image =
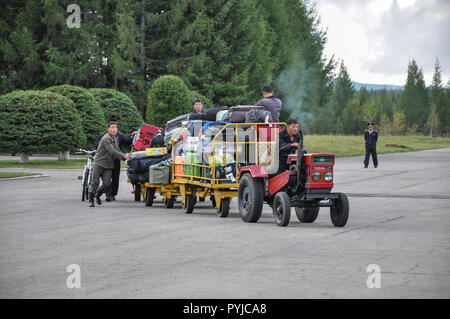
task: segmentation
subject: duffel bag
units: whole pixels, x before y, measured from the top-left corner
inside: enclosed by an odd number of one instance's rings
[[[167,122],[166,123],[165,127],[165,131],[168,131],[176,127],[181,127],[183,122],[187,121],[189,117],[190,114],[185,114],[180,116],[179,116]]]
[[[202,121],[208,121],[206,120],[207,114],[205,113],[193,113],[189,114],[188,120],[191,121],[201,120]]]
[[[273,122],[272,115],[270,111],[263,110],[259,109],[251,109],[246,115],[246,123],[266,123]]]
[[[131,170],[127,170],[127,175],[131,183],[131,184],[135,184],[138,182],[148,182],[149,180],[149,172],[147,171],[138,172]]]
[[[156,156],[148,156],[144,153],[136,153],[138,154],[133,154],[131,159],[128,160],[127,166],[133,170],[138,172],[147,171],[148,171],[149,167],[166,159],[170,156],[167,154]]]
[[[251,110],[258,109],[262,109],[263,111],[264,107],[262,106],[249,106],[245,105],[243,106],[237,106],[231,107],[229,111],[228,120],[232,122],[233,123],[245,123],[246,121],[246,114]]]
[[[151,166],[150,165],[149,172],[149,182],[155,184],[168,184],[169,182],[170,170],[170,164],[168,160],[165,160],[158,163]]]
[[[216,108],[206,109],[205,112],[206,114],[204,119],[208,121],[216,121],[216,117],[219,112],[226,110],[228,110],[228,107],[226,106],[222,107],[218,107]]]

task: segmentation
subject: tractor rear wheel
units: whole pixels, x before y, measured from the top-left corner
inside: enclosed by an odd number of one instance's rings
[[[303,223],[313,223],[317,218],[319,213],[320,207],[310,208],[295,207],[295,210],[298,220]]]
[[[334,226],[337,227],[342,227],[346,225],[349,215],[349,202],[347,197],[346,194],[342,193],[338,193],[339,197],[337,199],[333,199],[332,201],[332,205],[330,208],[330,214],[331,220]]]
[[[239,213],[242,220],[249,223],[253,223],[257,222],[260,218],[262,213],[263,203],[263,185],[261,180],[252,178],[250,174],[244,174],[240,179],[239,183],[238,196],[238,201]]]
[[[280,192],[278,193],[277,193],[274,200],[273,209],[274,215],[278,226],[282,227],[286,227],[289,224],[291,215],[291,208],[289,196],[284,192]]]

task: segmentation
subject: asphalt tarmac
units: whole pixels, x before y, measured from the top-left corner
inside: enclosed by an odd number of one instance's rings
[[[378,168],[363,169],[363,157],[338,158],[335,167],[335,191],[348,193],[350,202],[350,218],[345,228],[333,228],[328,209],[322,207],[316,223],[304,225],[298,221],[293,210],[291,222],[287,228],[276,227],[270,207],[266,205],[261,220],[255,224],[244,223],[239,217],[236,198],[232,201],[230,217],[222,219],[217,217],[209,201],[197,204],[193,214],[183,215],[179,199],[173,209],[165,209],[160,199],[155,199],[154,207],[145,207],[143,202],[135,202],[122,171],[118,201],[91,208],[81,201],[80,170],[34,170],[50,177],[0,181],[0,298],[450,298],[450,149],[380,155]],[[68,288],[78,284],[81,288]]]

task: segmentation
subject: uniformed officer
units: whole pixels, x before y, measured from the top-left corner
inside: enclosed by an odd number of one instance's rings
[[[365,139],[365,143],[366,153],[364,163],[364,168],[368,168],[369,163],[370,155],[372,155],[373,164],[376,169],[378,165],[378,162],[376,150],[376,145],[378,137],[378,133],[374,128],[374,123],[372,122],[368,122],[368,130],[365,131],[364,135]]]

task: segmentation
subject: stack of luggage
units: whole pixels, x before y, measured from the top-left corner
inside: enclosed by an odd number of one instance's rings
[[[143,123],[133,143],[134,152],[131,158],[127,163],[127,174],[132,183],[143,182],[166,184],[170,182],[170,156],[171,148],[170,140],[173,135],[180,130],[183,124],[187,123],[185,132],[175,155],[175,174],[180,176],[207,177],[211,178],[211,170],[205,170],[196,166],[190,166],[185,164],[198,164],[213,167],[217,178],[234,182],[236,177],[236,154],[227,152],[223,145],[219,143],[215,145],[214,156],[213,155],[212,139],[229,123],[265,123],[272,122],[272,117],[270,112],[264,110],[263,106],[242,106],[209,108],[200,114],[194,113],[181,115],[165,123],[164,129],[148,124]],[[264,130],[257,134],[265,137],[269,143],[272,138],[270,131]],[[223,141],[226,141],[226,136],[223,130]],[[271,149],[266,149],[266,153],[273,153]]]

